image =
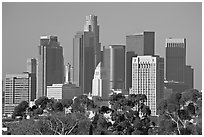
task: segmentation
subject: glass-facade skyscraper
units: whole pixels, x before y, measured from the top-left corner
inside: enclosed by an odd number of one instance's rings
[[[41,97],[42,96],[47,96],[47,86],[51,86],[53,84],[62,84],[64,81],[64,64],[63,53],[63,49],[58,41],[57,36],[41,36],[40,43],[40,44],[38,47],[39,50],[37,68],[37,90],[37,98]]]
[[[167,39],[166,40],[166,79],[167,81],[171,81],[184,82],[185,76],[186,57],[186,39],[182,38],[182,39],[169,38]]]
[[[94,77],[94,73],[95,69],[100,61],[101,61],[101,45],[99,42],[99,27],[97,23],[97,16],[93,15],[88,15],[90,16],[86,16],[86,22],[84,26],[84,31],[79,32],[78,31],[73,40],[73,83],[80,87],[82,91],[80,92],[87,94],[92,92],[92,80]]]
[[[150,55],[154,55],[155,39],[155,32],[147,31],[143,31],[145,32],[133,34],[131,35],[127,35],[126,38],[126,46],[125,65],[125,88],[128,92],[131,87],[132,83],[131,74],[132,76],[132,57],[139,56]]]

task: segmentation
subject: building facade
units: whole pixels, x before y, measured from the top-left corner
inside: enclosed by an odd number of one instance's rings
[[[185,38],[177,39],[173,38],[169,38],[167,39],[166,40],[166,79],[167,81],[171,81],[184,82],[185,80],[185,75],[186,57],[186,40]]]
[[[156,110],[158,102],[163,98],[164,82],[164,59],[158,56],[136,56],[138,57],[133,57],[132,62],[132,87],[130,91],[130,94],[144,94],[147,96],[147,100],[146,105],[150,107],[151,113],[154,117],[156,114]]]
[[[123,45],[111,45],[109,46],[110,50],[110,89],[124,89],[125,87],[125,46]]]
[[[149,55],[154,55],[155,36],[155,32],[145,31],[141,33],[137,33],[132,35],[127,35],[126,38],[126,51],[134,51],[138,56]]]
[[[32,96],[31,94],[31,99],[33,102],[36,98],[37,83],[37,75],[36,77],[37,73],[37,60],[34,58],[28,58],[27,61],[27,71],[30,75],[31,79],[32,90],[31,88],[32,91],[31,92]]]
[[[188,85],[189,89],[193,89],[194,87],[194,69],[190,66],[186,66],[185,69],[185,79],[184,83],[187,85]]]
[[[79,96],[80,94],[80,89],[78,86],[77,88],[75,84],[54,84],[51,86],[47,86],[47,97],[49,98],[58,99],[56,100],[67,99],[71,99],[76,96]]]
[[[48,98],[52,98],[57,100],[62,99],[62,93],[63,91],[62,90],[63,84],[52,84],[52,86],[47,86],[47,96]]]
[[[40,42],[40,46],[38,46],[39,52],[38,56],[38,60],[37,67],[38,65],[37,72],[37,98],[41,97],[42,96],[47,96],[47,86],[51,86],[53,84],[63,84],[64,80],[64,64],[63,53],[63,49],[58,41],[57,36],[41,36]]]
[[[104,98],[108,99],[107,98],[109,97],[108,92],[108,79],[106,79],[106,77],[104,69],[101,65],[101,61],[96,68],[95,70],[94,79],[92,81],[92,96],[98,96]]]
[[[155,32],[147,31],[145,31],[141,33],[137,33],[132,35],[127,35],[126,38],[126,46],[125,67],[125,88],[128,92],[132,85],[132,79],[131,77],[132,73],[131,68],[132,70],[132,57],[138,56],[149,55],[154,55],[155,39]]]
[[[33,92],[32,88],[33,88],[31,80],[32,78],[30,74],[28,73],[25,73],[21,74],[6,74],[5,81],[5,100],[4,113],[7,114],[12,114],[14,110],[15,105],[16,106],[23,101],[27,101],[29,103],[34,97],[31,96],[33,95],[32,92]]]
[[[80,32],[79,33],[78,31],[73,40],[73,83],[80,87],[80,89],[82,89],[81,93],[84,94],[82,93],[88,94],[92,92],[92,80],[94,77],[94,71],[101,59],[101,45],[99,42],[99,27],[97,23],[97,16],[93,15],[88,15],[90,16],[86,16],[86,23],[84,26],[84,31]]]

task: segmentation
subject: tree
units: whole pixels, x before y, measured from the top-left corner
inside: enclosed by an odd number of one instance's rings
[[[71,99],[62,99],[61,104],[62,102],[63,107],[66,107],[67,108],[71,106],[73,102],[73,100]]]
[[[35,101],[35,105],[41,107],[39,108],[45,109],[47,104],[49,101],[48,97],[43,96],[41,97]]]
[[[38,108],[33,110],[34,115],[39,115],[43,114],[43,109],[42,108]]]
[[[193,89],[189,89],[191,90],[186,90],[185,92],[179,93],[174,93],[168,98],[164,100],[162,100],[158,107],[158,111],[160,115],[159,118],[159,130],[158,128],[159,134],[202,134],[201,128],[201,124],[200,124],[198,119],[202,119],[200,113],[201,107],[200,105],[202,101],[202,93],[197,90]]]
[[[61,102],[55,102],[53,105],[53,110],[56,111],[63,111],[63,106]]]
[[[13,118],[17,116],[23,116],[21,117],[25,116],[25,112],[28,107],[29,107],[29,105],[27,101],[22,101],[19,105],[14,108],[14,111],[12,115]]]

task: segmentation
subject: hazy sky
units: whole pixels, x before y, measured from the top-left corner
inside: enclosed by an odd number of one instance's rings
[[[165,58],[165,38],[171,37],[180,38],[187,38],[187,65],[191,65],[194,69],[194,87],[201,90],[202,86],[202,3],[146,3],[140,3],[134,2],[136,3],[3,3],[2,8],[2,75],[4,79],[5,73],[20,73],[26,70],[26,58],[37,57],[38,51],[37,46],[39,45],[40,35],[57,35],[60,42],[64,49],[64,53],[65,63],[70,62],[72,63],[72,54],[73,38],[76,32],[82,30],[85,23],[85,15],[94,14],[98,16],[98,22],[100,26],[100,41],[104,47],[110,44],[125,44],[125,36],[131,34],[141,32],[145,30],[155,31],[156,35],[155,43],[156,53],[157,54]]]

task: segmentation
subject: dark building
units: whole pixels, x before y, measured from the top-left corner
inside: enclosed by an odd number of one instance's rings
[[[131,80],[132,73],[131,68],[132,70],[132,57],[138,56],[149,55],[154,55],[155,36],[155,32],[145,31],[144,32],[131,35],[126,36],[126,57],[125,62],[126,60],[125,67],[125,88],[128,92],[132,85],[132,78]]]
[[[168,38],[170,39],[166,39],[166,79],[167,81],[171,81],[184,82],[185,76],[183,75],[185,75],[186,57],[186,39],[176,39]]]
[[[31,78],[31,87],[32,85],[31,92],[31,101],[34,101],[36,99],[36,95],[37,83],[36,79],[37,75],[36,77],[37,69],[37,62],[35,58],[28,58],[27,61],[27,71],[29,74]]]
[[[77,32],[74,39],[73,40],[73,79],[74,85],[75,83],[77,87],[79,86],[82,91],[81,90],[82,95],[84,93],[86,94],[91,93],[92,89],[92,80],[94,77],[94,71],[96,67],[101,60],[101,45],[99,42],[99,27],[97,24],[97,16],[91,15],[88,16],[86,16],[86,23],[84,27],[84,31],[82,32]]]
[[[155,32],[144,31],[144,32],[131,35],[126,36],[126,51],[134,51],[138,56],[149,55],[154,55],[155,36]]]
[[[194,70],[195,69],[191,68],[191,66],[186,66],[185,71],[185,83],[188,85],[190,89],[193,89],[194,87]]]
[[[125,87],[125,45],[111,45],[109,46],[110,50],[110,89],[116,89],[114,90],[120,89],[124,89]]]
[[[125,75],[126,73],[125,78],[125,89],[129,91],[129,90],[132,86],[132,58],[135,57],[136,57],[136,55],[134,51],[127,51],[126,54],[125,70]]]
[[[104,68],[105,76],[108,82],[107,81],[107,86],[110,91],[110,48],[105,48],[105,45],[103,48],[103,56],[102,54],[103,58],[102,67]]]
[[[189,87],[189,86],[183,82],[168,81],[164,81],[164,86],[169,89],[172,89],[172,92],[176,93],[175,92],[181,93],[190,88]]]
[[[53,84],[62,84],[64,81],[64,64],[63,53],[63,49],[58,41],[57,36],[41,36],[40,42],[40,46],[38,46],[39,50],[38,62],[37,81],[38,92],[37,93],[37,98],[41,97],[42,96],[47,96],[47,86],[51,86]]]

